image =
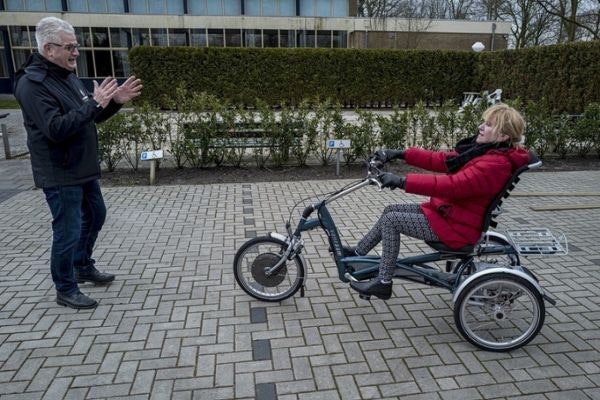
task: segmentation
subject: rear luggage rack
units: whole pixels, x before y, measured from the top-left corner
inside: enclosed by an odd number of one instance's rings
[[[526,229],[511,229],[506,231],[508,237],[518,252],[523,255],[564,255],[568,254],[568,245],[566,236],[561,232],[552,233],[548,228],[528,228]]]

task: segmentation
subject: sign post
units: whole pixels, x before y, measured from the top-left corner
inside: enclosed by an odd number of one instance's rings
[[[351,140],[331,139],[327,141],[327,147],[330,149],[336,149],[336,175],[339,176],[340,174],[340,169],[341,149],[351,148]]]
[[[156,177],[156,159],[163,159],[163,150],[155,150],[151,151],[145,151],[141,153],[141,161],[151,161],[150,168],[150,185],[154,185]]]

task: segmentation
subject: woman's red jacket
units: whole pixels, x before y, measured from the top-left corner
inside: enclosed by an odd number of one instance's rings
[[[469,161],[456,172],[449,174],[433,174],[411,173],[407,175],[404,189],[408,193],[430,196],[430,200],[421,204],[421,208],[428,220],[433,231],[443,243],[452,249],[458,249],[464,246],[474,244],[480,239],[487,208],[505,185],[514,171],[528,163],[529,153],[523,148],[512,148],[508,150],[492,150]],[[406,149],[404,157],[406,163],[421,168],[436,172],[448,172],[445,162],[447,157],[458,155],[454,151],[438,152],[416,148]]]

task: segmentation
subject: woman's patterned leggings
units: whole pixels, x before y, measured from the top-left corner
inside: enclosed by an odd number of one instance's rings
[[[381,241],[383,249],[379,271],[379,278],[386,281],[391,281],[400,247],[400,235],[404,234],[418,239],[430,241],[435,241],[439,240],[432,231],[428,221],[418,204],[394,204],[386,207],[377,223],[358,244],[356,248],[356,253],[360,255],[365,255],[375,247]]]

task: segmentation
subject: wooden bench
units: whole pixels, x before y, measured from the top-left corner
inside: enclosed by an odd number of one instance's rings
[[[294,128],[294,135],[289,138],[279,138],[271,136],[265,129],[258,127],[251,127],[246,124],[237,124],[234,129],[223,128],[216,137],[211,137],[208,144],[208,148],[229,148],[243,149],[262,148],[278,148],[285,144],[290,147],[301,145],[302,139],[302,135],[301,131],[298,127]],[[203,146],[202,139],[191,137],[193,138],[186,137],[190,142],[198,147]],[[287,144],[281,139],[290,139]]]

